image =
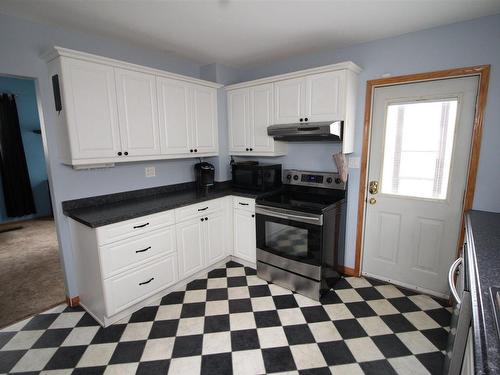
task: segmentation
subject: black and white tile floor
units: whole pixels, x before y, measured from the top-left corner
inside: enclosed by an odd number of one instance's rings
[[[204,278],[191,282],[184,291],[170,293],[158,302],[142,309],[122,321],[103,330],[84,310],[60,306],[11,326],[0,331],[0,373],[85,374],[211,374],[257,374],[282,372],[300,374],[394,374],[440,374],[451,311],[432,298],[397,288],[392,285],[362,278],[345,278],[319,303],[257,278],[253,269],[229,261],[225,268],[213,270]]]

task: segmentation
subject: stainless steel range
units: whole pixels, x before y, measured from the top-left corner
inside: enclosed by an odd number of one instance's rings
[[[337,173],[284,170],[285,182],[281,190],[256,200],[257,270],[257,276],[319,301],[322,292],[328,291],[340,277],[337,268],[338,257],[344,255],[346,206],[346,185],[340,179]]]

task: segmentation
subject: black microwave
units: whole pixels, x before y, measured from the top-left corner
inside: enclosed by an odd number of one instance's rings
[[[281,164],[258,164],[236,163],[232,165],[232,183],[233,187],[243,189],[259,191],[268,191],[279,188],[282,183],[282,168]]]

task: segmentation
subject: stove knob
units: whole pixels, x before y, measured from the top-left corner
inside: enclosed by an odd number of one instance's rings
[[[292,177],[291,174],[289,174],[286,176],[287,180],[291,180]]]
[[[342,182],[340,178],[336,178],[335,181],[336,184],[341,184],[341,182]]]
[[[298,178],[298,175],[294,175],[293,178],[294,180],[298,180],[299,176]]]
[[[326,180],[327,183],[330,184],[332,183],[333,179],[330,177],[329,176]]]

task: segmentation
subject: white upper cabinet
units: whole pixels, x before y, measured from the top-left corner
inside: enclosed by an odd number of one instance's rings
[[[156,79],[154,75],[147,74],[123,69],[115,69],[117,96],[121,141],[124,156],[137,156],[160,155],[160,143],[158,119],[158,107],[156,85]]]
[[[60,154],[63,163],[79,168],[97,167],[122,162],[194,157],[199,156],[213,156],[218,154],[217,92],[221,85],[209,82],[67,49],[56,47],[46,57],[54,92],[55,105],[61,97],[61,106],[56,106],[56,120],[58,132]]]
[[[216,90],[212,88],[196,85],[192,85],[192,111],[189,111],[193,114],[192,131],[192,146],[196,153],[215,153],[218,149],[217,105]]]
[[[161,149],[163,154],[185,154],[189,153],[190,142],[190,132],[189,128],[190,120],[190,110],[189,106],[190,100],[190,94],[189,85],[181,81],[159,77],[157,80],[159,114],[161,141]]]
[[[273,93],[273,84],[265,84],[252,87],[232,90],[228,92],[228,110],[229,150],[232,155],[256,155],[271,156],[284,155],[286,152],[286,145],[282,142],[275,142],[273,138],[267,135],[267,127],[273,123],[274,110]]]
[[[345,78],[345,71],[334,71],[332,72],[323,73],[307,76],[306,83],[305,110],[303,116],[305,121],[314,122],[323,121],[340,120],[344,119],[345,105],[344,106],[345,98],[344,92]]]
[[[275,123],[277,124],[298,123],[299,119],[304,117],[305,109],[306,87],[306,79],[302,77],[295,79],[291,79],[277,82],[274,84],[275,102]]]
[[[116,94],[114,72],[112,67],[79,60],[68,59],[62,62],[57,72],[59,81],[64,83],[61,88],[62,108],[66,111],[56,118],[67,122],[67,127],[61,126],[64,133],[62,138],[62,150],[66,149],[68,140],[73,159],[94,159],[102,157],[115,158],[121,150],[120,138],[116,100]],[[64,160],[70,161],[71,157]]]
[[[252,154],[247,148],[254,149],[254,154],[273,156],[286,153],[286,146],[279,146],[280,151],[276,151],[276,146],[283,142],[275,142],[273,152],[273,140],[267,136],[267,126],[274,124],[305,123],[328,121],[344,121],[342,148],[343,153],[352,153],[354,146],[354,121],[357,85],[357,75],[362,70],[351,61],[337,64],[321,67],[240,83],[226,87],[228,98],[228,114],[230,141],[230,152],[235,155]],[[272,117],[266,118],[270,112]]]

